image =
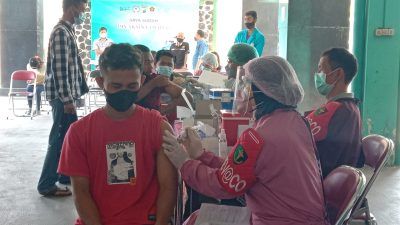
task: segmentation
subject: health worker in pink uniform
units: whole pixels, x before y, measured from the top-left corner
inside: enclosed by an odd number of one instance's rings
[[[171,133],[165,132],[163,146],[165,153],[182,175],[183,180],[189,185],[202,194],[219,199],[227,199],[236,197],[244,194],[248,207],[252,214],[250,224],[257,225],[326,225],[325,207],[321,174],[311,133],[304,119],[295,109],[302,100],[305,93],[292,66],[285,59],[275,56],[269,56],[251,60],[244,66],[245,74],[243,79],[250,88],[242,88],[244,92],[249,89],[249,99],[248,103],[254,110],[255,122],[253,128],[246,130],[240,137],[226,159],[222,159],[208,151],[203,150],[200,139],[194,130],[188,128],[178,141]],[[194,221],[192,216],[191,223]]]

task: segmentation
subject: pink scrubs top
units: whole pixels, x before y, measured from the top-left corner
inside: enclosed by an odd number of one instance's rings
[[[277,110],[272,113],[263,117],[256,122],[253,128],[259,133],[264,140],[264,145],[255,166],[256,183],[247,189],[245,196],[248,208],[252,211],[252,225],[327,225],[324,218],[325,212],[323,192],[320,174],[310,132],[299,113],[292,110]],[[189,160],[181,168],[182,177],[186,183],[201,193],[214,198],[225,199],[238,197],[227,192],[218,181],[217,173],[224,160],[206,151],[198,160]]]

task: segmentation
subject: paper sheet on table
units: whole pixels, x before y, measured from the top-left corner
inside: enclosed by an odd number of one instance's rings
[[[189,108],[181,106],[177,106],[177,118],[191,118],[193,115],[192,111]]]
[[[206,204],[202,203],[199,214],[196,220],[195,225],[250,225],[250,212],[248,208],[244,207],[229,206],[223,205]]]
[[[225,76],[219,73],[203,70],[201,75],[198,80],[198,82],[213,86],[214,87],[221,88],[225,88],[225,80],[227,80],[227,76]]]

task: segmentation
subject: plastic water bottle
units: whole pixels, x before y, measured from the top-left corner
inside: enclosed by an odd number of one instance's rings
[[[225,129],[221,129],[221,131],[219,135],[219,156],[224,159],[228,156],[228,150],[226,136]]]

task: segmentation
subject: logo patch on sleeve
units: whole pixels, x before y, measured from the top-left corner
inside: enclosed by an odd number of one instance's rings
[[[325,112],[329,112],[328,111],[326,107],[322,107],[320,108],[315,111],[315,115],[317,116],[327,113]]]
[[[233,160],[234,164],[239,165],[245,162],[248,158],[248,156],[244,149],[242,145],[238,145],[235,150],[234,153]]]

